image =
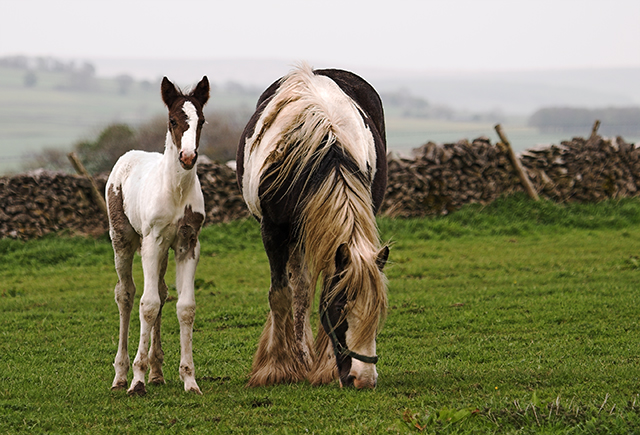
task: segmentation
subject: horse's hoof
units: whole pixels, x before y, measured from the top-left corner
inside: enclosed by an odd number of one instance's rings
[[[142,396],[146,395],[146,390],[145,385],[143,382],[139,381],[138,383],[127,391],[128,395],[131,396],[137,395],[138,396]]]
[[[126,380],[122,381],[116,382],[112,385],[111,390],[112,391],[117,391],[125,389],[128,387],[128,384]]]
[[[154,377],[149,379],[148,383],[155,385],[165,385],[166,383],[163,377]]]

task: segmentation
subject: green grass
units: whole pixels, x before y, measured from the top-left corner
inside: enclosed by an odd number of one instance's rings
[[[315,388],[305,383],[253,389],[245,387],[258,337],[267,313],[268,264],[260,241],[258,224],[251,220],[207,227],[201,235],[202,255],[196,278],[197,315],[194,336],[196,375],[204,396],[185,394],[178,376],[179,338],[174,299],[168,301],[163,318],[166,386],[151,386],[143,399],[110,390],[118,329],[118,315],[112,292],[116,279],[108,238],[90,239],[59,236],[26,242],[0,240],[0,433],[452,433],[640,433],[639,285],[640,281],[640,199],[630,199],[591,205],[557,205],[547,202],[534,203],[521,196],[513,196],[486,207],[469,206],[449,216],[431,219],[379,220],[382,237],[393,245],[386,271],[389,279],[389,315],[378,340],[380,382],[376,391],[341,390],[337,383]],[[136,313],[132,322],[130,354],[134,355],[139,331]],[[139,258],[133,269],[140,296],[142,279]],[[169,267],[167,282],[173,281],[176,272]]]

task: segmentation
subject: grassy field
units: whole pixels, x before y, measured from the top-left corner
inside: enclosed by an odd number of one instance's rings
[[[612,201],[596,205],[561,206],[514,196],[485,207],[471,205],[449,216],[431,219],[379,220],[382,238],[393,243],[388,267],[390,312],[378,342],[379,387],[372,391],[342,390],[337,383],[317,388],[304,383],[252,389],[245,386],[256,344],[267,313],[268,264],[260,242],[258,224],[250,220],[205,228],[201,237],[202,255],[197,275],[197,313],[194,336],[196,375],[204,396],[185,394],[178,376],[179,336],[175,308],[175,289],[164,313],[165,386],[149,386],[146,397],[128,397],[124,391],[110,392],[117,341],[118,315],[112,292],[116,279],[109,240],[59,236],[27,242],[0,239],[0,433],[450,433],[640,433],[639,285],[640,281],[640,199]],[[138,331],[137,313],[132,323],[130,352],[133,358]],[[139,299],[142,280],[139,259],[134,267]],[[170,266],[167,282],[172,282],[175,272]]]

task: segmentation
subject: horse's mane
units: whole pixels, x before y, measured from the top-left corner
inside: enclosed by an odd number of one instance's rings
[[[324,180],[317,192],[306,203],[300,224],[307,263],[311,265],[312,283],[316,282],[320,274],[327,280],[339,273],[340,277],[338,282],[325,297],[329,303],[342,291],[346,291],[348,304],[346,312],[357,306],[361,322],[356,325],[350,325],[354,332],[353,336],[356,341],[353,346],[358,347],[360,343],[375,338],[380,320],[385,317],[387,305],[385,278],[377,266],[376,261],[380,245],[375,218],[372,211],[370,187],[364,184],[358,176],[340,167]],[[343,242],[347,246],[349,257],[346,267],[341,271],[336,270],[336,252]]]
[[[361,323],[353,326],[355,340],[364,342],[375,337],[379,322],[386,314],[387,299],[384,277],[375,264],[380,245],[372,203],[371,183],[375,174],[376,158],[373,136],[363,121],[360,108],[330,78],[315,75],[309,66],[303,65],[283,78],[280,86],[265,110],[265,122],[252,138],[255,146],[266,128],[279,130],[272,144],[272,157],[265,161],[264,172],[273,161],[279,162],[279,171],[266,194],[280,190],[288,183],[292,186],[298,183],[304,183],[303,191],[312,191],[302,202],[302,212],[297,225],[314,286],[321,274],[329,280],[337,273],[335,261],[338,248],[344,243],[348,247],[350,260],[333,290],[325,296],[330,301],[343,290],[347,292],[348,310],[357,305]],[[337,161],[317,185],[307,186],[326,156]]]

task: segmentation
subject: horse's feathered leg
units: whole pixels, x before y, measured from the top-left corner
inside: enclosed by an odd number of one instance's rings
[[[313,385],[318,385],[327,384],[338,378],[338,370],[336,364],[336,360],[332,344],[329,337],[322,326],[319,321],[318,331],[315,343],[315,351],[316,357],[312,368],[309,373],[308,380]]]
[[[304,262],[304,255],[301,249],[299,248],[293,251],[290,256],[288,266],[290,285],[293,293],[294,317],[294,328],[295,340],[298,347],[298,358],[308,371],[313,363],[315,353],[313,347],[313,334],[310,323],[310,308],[313,297],[313,290],[308,270]]]
[[[262,224],[262,238],[269,261],[271,272],[271,284],[269,292],[269,298],[270,312],[259,342],[258,349],[254,357],[249,386],[261,386],[287,382],[297,382],[304,379],[308,368],[300,361],[294,334],[292,306],[293,300],[292,290],[289,284],[287,269],[290,245],[289,225],[278,225],[270,222],[267,217],[263,217]]]
[[[151,333],[161,308],[161,300],[158,287],[158,281],[163,262],[169,249],[161,244],[157,244],[156,239],[151,235],[143,238],[141,252],[144,282],[144,291],[140,301],[139,313],[140,321],[140,338],[136,357],[133,364],[133,379],[128,394],[146,395],[145,377],[149,364],[148,352]]]
[[[162,262],[158,279],[158,291],[161,303],[159,312],[152,330],[149,358],[150,371],[148,381],[153,384],[164,384],[165,382],[162,367],[164,360],[164,354],[161,343],[161,328],[162,310],[168,295],[168,288],[164,279],[167,267],[168,257],[166,255]]]

